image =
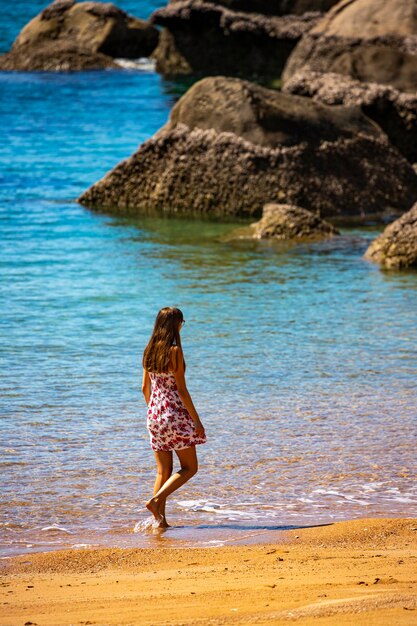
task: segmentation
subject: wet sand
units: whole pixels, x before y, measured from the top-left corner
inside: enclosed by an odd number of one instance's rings
[[[232,624],[283,624],[295,621],[301,624],[352,625],[417,624],[417,519],[364,519],[277,533],[273,544],[214,548],[80,549],[26,555],[1,560],[1,603],[0,624],[35,624],[39,626],[67,624],[209,625]]]

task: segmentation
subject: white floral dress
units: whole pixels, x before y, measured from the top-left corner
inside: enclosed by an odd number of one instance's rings
[[[174,375],[170,373],[158,373],[149,372],[151,383],[151,393],[147,415],[147,426],[149,433],[151,446],[153,450],[161,451],[180,450],[206,442],[206,436],[201,437],[196,434],[193,421],[188,411],[182,402],[178,392]]]

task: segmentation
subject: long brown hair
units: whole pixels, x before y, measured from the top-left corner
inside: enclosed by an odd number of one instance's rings
[[[183,320],[183,314],[181,310],[175,307],[165,307],[159,311],[156,318],[152,335],[144,351],[143,358],[143,367],[148,371],[158,373],[168,373],[171,359],[171,348],[175,345],[181,348],[181,343],[179,331],[179,327]]]

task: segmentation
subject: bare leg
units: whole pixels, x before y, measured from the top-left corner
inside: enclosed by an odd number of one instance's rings
[[[161,487],[148,502],[146,506],[154,515],[158,519],[158,514],[161,518],[165,506],[166,498],[175,491],[197,473],[198,468],[198,464],[195,446],[193,446],[185,449],[176,451],[178,457],[181,465],[181,469],[170,477]]]
[[[173,463],[173,458],[172,451],[154,451],[157,467],[157,473],[154,488],[154,496],[170,477],[172,473]],[[153,506],[149,500],[146,504],[148,509],[159,523],[159,527],[169,527],[165,517],[165,500],[161,500],[158,507]]]

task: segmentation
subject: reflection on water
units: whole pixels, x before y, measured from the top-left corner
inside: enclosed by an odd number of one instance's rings
[[[87,76],[0,75],[9,97],[0,103],[3,121],[0,161],[4,183],[0,190],[2,310],[0,340],[2,359],[0,440],[1,452],[1,545],[5,553],[78,545],[168,545],[215,545],[227,541],[265,541],[275,529],[366,516],[414,516],[417,511],[415,475],[417,311],[417,272],[382,272],[361,257],[377,228],[344,229],[341,237],[327,242],[292,247],[260,242],[225,242],[225,236],[238,224],[183,219],[116,219],[92,213],[70,201],[165,122],[172,100],[154,74],[92,73]],[[158,309],[167,304],[180,305],[188,322],[183,331],[189,387],[208,431],[208,444],[199,448],[201,472],[168,502],[168,521],[177,526],[160,536],[132,530],[148,519],[144,506],[153,485],[154,463],[145,426],[145,406],[140,392],[142,352]]]

